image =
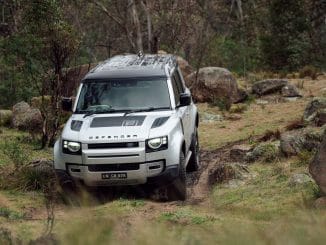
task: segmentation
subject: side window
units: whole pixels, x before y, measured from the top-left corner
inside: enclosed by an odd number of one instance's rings
[[[179,105],[180,101],[180,94],[177,84],[175,77],[176,76],[172,76],[171,79],[173,89],[175,100],[175,104],[178,105]]]
[[[179,93],[184,93],[185,90],[180,76],[178,71],[176,70],[173,76],[175,78]]]

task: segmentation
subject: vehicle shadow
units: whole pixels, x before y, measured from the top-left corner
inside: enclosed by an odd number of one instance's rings
[[[78,191],[64,194],[63,199],[64,203],[68,205],[77,206],[93,206],[105,204],[116,200],[123,199],[132,200],[139,199],[152,201],[159,202],[164,202],[168,200],[156,189],[152,186],[146,185],[140,185],[138,186],[121,186],[99,187],[93,187],[79,186]]]

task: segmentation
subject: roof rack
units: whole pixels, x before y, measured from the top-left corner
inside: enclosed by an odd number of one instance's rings
[[[129,69],[139,69],[140,67],[149,68],[167,69],[170,71],[177,65],[177,61],[175,57],[176,56],[164,54],[154,54],[156,55],[148,54],[144,54],[141,52],[139,52],[138,55],[121,55],[115,56],[105,61],[94,68],[89,73],[94,73],[98,71],[111,70],[124,69],[128,68]]]

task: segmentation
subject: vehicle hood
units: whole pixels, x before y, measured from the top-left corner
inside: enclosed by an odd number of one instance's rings
[[[84,115],[80,114],[73,114],[66,124],[63,131],[62,136],[63,139],[71,140],[86,143],[94,143],[117,142],[123,142],[144,141],[149,138],[150,131],[155,120],[164,117],[170,117],[174,113],[171,111],[159,111],[161,112],[139,113],[132,114],[125,116],[122,114],[97,114],[84,118]],[[81,126],[79,131],[73,130],[72,124],[77,121]]]

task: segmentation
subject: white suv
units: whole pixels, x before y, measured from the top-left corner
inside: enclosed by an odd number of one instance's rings
[[[62,106],[64,110],[74,112],[66,124],[60,137],[55,144],[54,151],[54,166],[59,182],[63,188],[74,186],[77,181],[89,186],[136,185],[147,183],[166,190],[167,197],[171,200],[186,200],[186,171],[194,171],[198,169],[198,153],[199,147],[197,129],[199,120],[196,106],[192,101],[190,91],[186,86],[174,55],[125,55],[114,57],[99,65],[89,72],[81,82],[74,106],[70,98],[63,99]]]

